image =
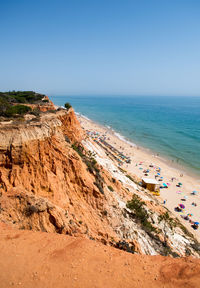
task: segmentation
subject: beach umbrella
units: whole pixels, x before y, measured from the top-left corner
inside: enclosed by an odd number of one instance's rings
[[[167,187],[167,184],[165,183],[162,184],[164,185],[162,186]]]
[[[187,214],[189,217],[192,217],[193,215],[194,214],[191,213]]]
[[[156,174],[160,176],[160,173],[158,173]]]
[[[197,193],[195,192],[191,192],[191,195],[197,195]]]
[[[186,207],[182,204],[179,204],[179,207],[183,209]]]
[[[195,225],[199,225],[199,222],[194,222]]]
[[[193,192],[192,190],[192,194],[195,195],[198,193],[195,189]]]
[[[185,199],[189,198],[187,197],[189,196],[184,196]]]
[[[179,181],[178,185],[182,185],[181,181],[180,183]]]

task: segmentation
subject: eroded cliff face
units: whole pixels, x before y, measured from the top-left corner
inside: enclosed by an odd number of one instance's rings
[[[105,205],[103,197],[95,183],[95,176],[89,172],[86,165],[78,154],[71,147],[72,143],[79,142],[83,139],[84,134],[75,116],[74,112],[71,108],[70,111],[60,111],[56,113],[43,115],[39,121],[32,121],[28,123],[15,126],[9,126],[1,127],[0,142],[0,177],[1,209],[0,220],[11,223],[19,228],[71,234],[81,234],[91,237],[101,237],[109,233],[110,237],[115,235],[108,226],[106,219],[98,217]]]
[[[109,171],[101,164],[101,157],[96,154],[97,163],[91,155],[91,151],[95,152],[95,143],[89,142],[76,117],[74,112],[71,108],[69,111],[63,110],[52,113],[44,113],[39,119],[35,118],[16,125],[8,124],[0,126],[0,220],[19,229],[30,229],[36,231],[53,232],[84,237],[102,242],[128,251],[153,255],[169,253],[173,256],[190,254],[198,256],[200,248],[197,242],[178,227],[173,230],[170,223],[159,222],[159,215],[166,212],[163,207],[160,207],[157,201],[151,197],[144,191],[140,191],[137,185],[120,172],[112,176],[112,170],[117,171],[117,166]],[[148,212],[159,233],[144,228],[131,210],[126,207],[127,201],[131,199],[133,194],[139,195],[146,204],[145,208]]]

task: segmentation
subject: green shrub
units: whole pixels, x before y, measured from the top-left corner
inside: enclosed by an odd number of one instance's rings
[[[23,115],[31,110],[29,107],[21,105],[20,104],[24,103],[38,103],[42,102],[44,95],[36,93],[32,91],[10,91],[8,92],[0,92],[0,116],[7,117],[11,117],[17,115]],[[19,104],[19,105],[15,105],[15,106],[12,104]]]
[[[10,106],[4,99],[0,98],[0,116],[5,116],[5,112],[9,109]]]
[[[85,157],[84,156],[83,152],[84,148],[78,144],[74,144],[76,143],[72,144],[72,148],[78,153],[81,158]]]
[[[113,192],[114,190],[112,186],[107,186],[110,191]]]
[[[28,112],[31,111],[31,108],[27,106],[21,105],[17,105],[13,106],[10,106],[4,113],[6,117],[11,117],[15,115],[23,115]]]
[[[66,102],[68,103],[65,103],[64,107],[68,110],[72,107],[70,103]]]
[[[134,216],[141,224],[143,228],[146,232],[157,232],[157,229],[154,227],[152,225],[150,221],[148,221],[149,215],[147,211],[144,208],[145,203],[142,201],[141,201],[140,197],[134,194],[131,201],[128,201],[126,206],[131,210],[133,210],[134,214]]]
[[[33,91],[11,91],[7,92],[0,92],[0,98],[2,97],[9,103],[34,103],[40,101],[41,101],[44,96],[43,94],[36,93]]]
[[[177,224],[175,220],[171,217],[170,216],[168,212],[164,212],[166,213],[159,215],[158,222],[159,220],[159,223],[163,221],[166,223],[168,223],[171,229],[173,230],[173,228],[177,226]]]
[[[95,184],[93,185],[97,186],[101,194],[104,194],[104,192],[103,188],[102,183],[101,183],[98,181],[97,181],[93,183]]]
[[[131,210],[138,211],[140,211],[143,206],[144,204],[145,206],[145,202],[141,201],[141,198],[138,196],[134,194],[132,198],[132,200],[128,201],[126,206]]]

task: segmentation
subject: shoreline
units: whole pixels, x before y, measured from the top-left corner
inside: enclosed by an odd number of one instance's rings
[[[200,239],[200,229],[194,231],[189,222],[183,219],[183,217],[189,214],[193,215],[189,219],[195,222],[200,222],[200,216],[198,212],[200,205],[200,193],[195,196],[191,195],[192,191],[199,191],[199,187],[200,185],[198,179],[194,175],[190,175],[184,171],[175,167],[168,161],[162,157],[153,154],[153,151],[147,149],[140,146],[132,145],[121,137],[118,137],[113,129],[102,125],[78,113],[77,116],[83,129],[86,131],[94,131],[98,133],[98,135],[103,135],[106,137],[106,141],[115,148],[122,152],[123,154],[131,159],[131,164],[123,163],[121,168],[127,171],[127,173],[134,175],[141,179],[144,177],[144,172],[147,168],[151,170],[147,177],[154,179],[156,173],[154,168],[150,168],[149,168],[152,163],[156,167],[160,167],[163,178],[159,184],[162,185],[165,183],[169,184],[167,189],[160,189],[160,196],[156,196],[161,205],[162,205],[169,209],[174,216],[178,218],[197,239]],[[181,202],[186,206],[181,213],[177,213],[175,209]],[[178,182],[184,183],[181,187],[177,187]],[[198,205],[193,206],[193,202]],[[173,182],[172,178],[176,179]]]
[[[175,162],[175,160],[167,158],[167,155],[164,155],[159,152],[158,154],[156,151],[149,148],[145,147],[140,144],[133,143],[131,139],[128,139],[119,132],[115,130],[110,126],[108,125],[104,125],[91,119],[84,115],[78,112],[75,112],[78,118],[79,117],[91,122],[103,129],[107,130],[110,134],[111,133],[121,141],[125,142],[127,144],[137,148],[141,150],[145,153],[149,154],[154,155],[154,157],[159,159],[161,161],[168,165],[170,169],[174,169],[185,175],[187,175],[191,177],[197,179],[195,180],[199,182],[200,185],[200,176],[191,169]]]

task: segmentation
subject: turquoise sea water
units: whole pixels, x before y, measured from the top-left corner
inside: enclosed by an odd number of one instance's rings
[[[150,149],[188,169],[199,176],[200,174],[200,97],[158,97],[142,96],[126,97],[96,96],[92,97],[86,96],[52,96],[51,98],[55,104],[63,106],[65,102],[70,102],[76,111],[101,124],[109,126],[132,142],[139,145]]]

